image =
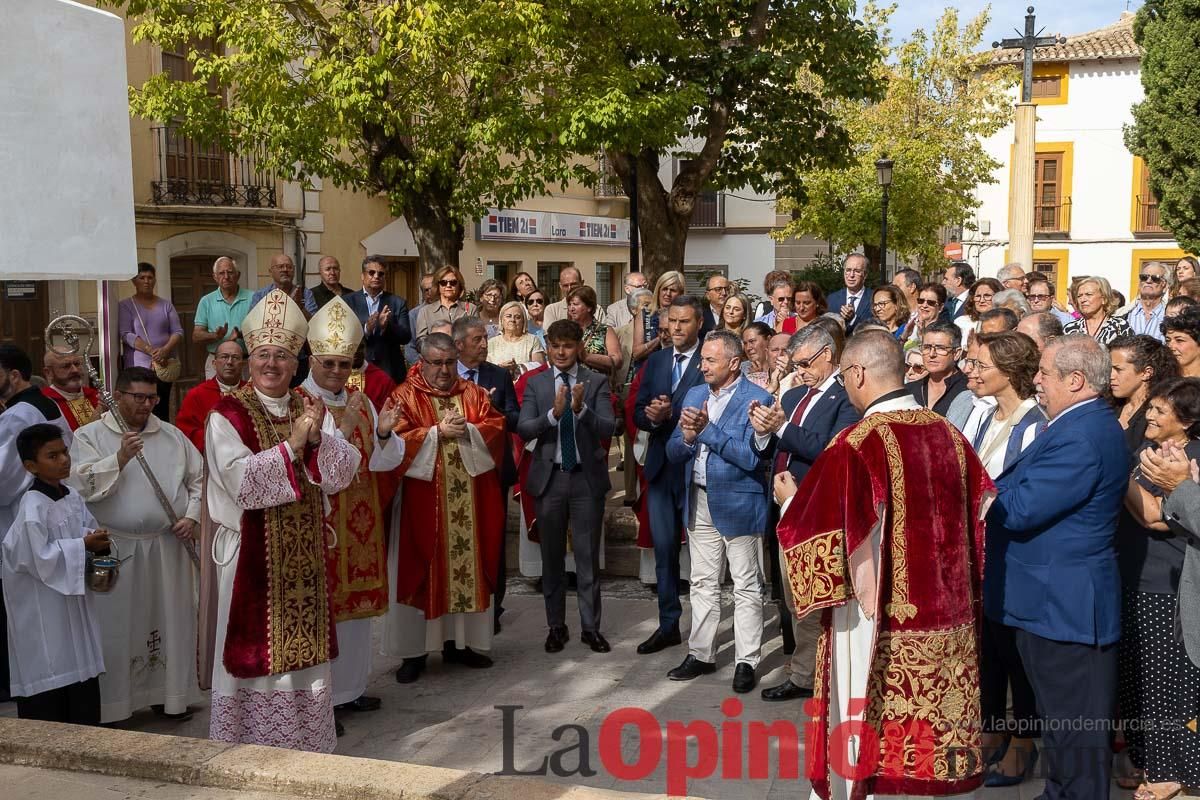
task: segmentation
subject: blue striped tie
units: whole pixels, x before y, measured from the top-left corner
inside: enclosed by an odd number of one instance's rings
[[[568,373],[563,372],[559,374],[567,389],[567,403],[562,417],[559,422],[559,437],[561,448],[561,466],[564,471],[571,471],[578,465],[577,449],[574,432],[574,416],[572,404],[570,377]]]

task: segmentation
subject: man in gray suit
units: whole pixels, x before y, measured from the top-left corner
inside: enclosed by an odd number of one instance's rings
[[[534,495],[543,567],[542,583],[549,633],[545,645],[546,652],[560,652],[570,638],[565,618],[567,528],[570,524],[576,568],[578,600],[582,630],[581,641],[596,652],[609,652],[611,647],[600,632],[601,604],[598,571],[605,496],[610,487],[606,449],[600,442],[614,435],[615,423],[608,378],[577,363],[582,352],[582,328],[571,320],[558,320],[545,331],[550,368],[530,379],[525,389],[517,431],[523,440],[536,442],[525,488]]]

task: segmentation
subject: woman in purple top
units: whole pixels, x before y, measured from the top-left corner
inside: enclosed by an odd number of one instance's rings
[[[123,347],[123,363],[125,367],[135,366],[153,368],[156,364],[164,366],[173,357],[183,338],[183,330],[177,313],[172,303],[155,295],[156,271],[153,265],[143,262],[138,264],[138,274],[132,279],[136,292],[134,296],[119,302],[118,331]],[[158,401],[153,413],[163,421],[169,421],[169,406],[172,384],[158,380]]]

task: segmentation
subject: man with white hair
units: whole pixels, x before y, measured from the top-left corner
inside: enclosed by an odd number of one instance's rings
[[[1019,292],[1023,290],[1025,272],[1023,266],[1019,263],[1013,262],[1005,265],[1000,268],[997,273],[997,279],[1002,284],[1005,289],[1011,289]]]
[[[995,293],[993,300],[993,308],[1003,308],[1012,312],[1018,320],[1032,312],[1032,308],[1025,296],[1019,289],[1005,289]]]
[[[801,487],[787,469],[775,476],[776,497],[784,504],[778,531],[798,616],[824,609],[813,699],[818,731],[865,730],[873,735],[852,734],[849,764],[844,736],[818,737],[807,755],[813,798],[878,796],[955,796],[981,786],[979,677],[980,585],[982,578],[984,530],[981,522],[993,485],[969,444],[945,418],[921,407],[903,387],[904,364],[901,346],[888,332],[871,330],[852,337],[842,354],[838,379],[863,420],[843,430],[813,464]]]
[[[1111,768],[1108,722],[1114,718],[1121,607],[1121,583],[1115,546],[1117,526],[1130,478],[1130,457],[1119,422],[1104,398],[1110,379],[1110,360],[1106,349],[1085,333],[1060,337],[1045,346],[1034,382],[1049,421],[1046,429],[997,480],[997,498],[988,515],[989,552],[986,567],[984,609],[990,620],[1015,629],[1016,644],[1032,686],[1043,723],[1042,732],[1047,769],[1044,797],[1081,800],[1108,796]]]
[[[1165,335],[1161,328],[1165,312],[1167,280],[1165,267],[1161,263],[1153,262],[1143,266],[1139,272],[1138,279],[1139,293],[1126,317],[1134,334],[1145,334],[1164,342]]]
[[[205,379],[212,379],[215,375],[214,356],[218,344],[223,341],[241,339],[240,325],[253,304],[251,291],[240,287],[240,271],[234,258],[223,256],[216,259],[212,269],[218,288],[200,299],[195,312],[192,340],[194,344],[205,344],[208,354],[205,364]]]
[[[96,389],[85,384],[83,376],[83,357],[78,354],[61,354],[48,349],[43,358],[43,374],[48,384],[42,388],[42,393],[56,404],[72,431],[99,419],[100,398]]]
[[[542,323],[543,329],[548,329],[551,324],[560,319],[567,319],[567,298],[571,291],[584,285],[582,274],[579,269],[573,266],[566,266],[561,269],[559,276],[560,300],[549,305],[545,310]]]
[[[620,328],[632,321],[633,315],[628,302],[629,298],[638,290],[647,288],[647,280],[644,273],[637,271],[631,271],[625,277],[623,286],[624,294],[604,309],[603,320],[612,328]]]

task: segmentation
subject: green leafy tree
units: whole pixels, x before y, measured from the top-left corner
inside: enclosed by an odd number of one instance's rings
[[[1196,53],[1200,51],[1200,0],[1146,0],[1134,19],[1134,39],[1144,52],[1141,64],[1141,76],[1146,98],[1133,108],[1134,123],[1125,130],[1126,146],[1144,159],[1149,169],[1150,186],[1159,202],[1159,212],[1164,225],[1189,252],[1200,252],[1200,82],[1200,72],[1196,68]]]
[[[888,246],[903,258],[922,264],[941,263],[940,231],[970,218],[978,203],[973,192],[977,185],[996,182],[992,172],[1001,165],[984,151],[983,142],[1011,121],[1011,90],[1018,78],[1015,69],[989,67],[990,53],[979,49],[988,17],[986,10],[960,28],[957,10],[946,8],[930,34],[918,29],[905,41],[893,46],[886,24],[895,7],[878,8],[868,4],[863,13],[869,27],[878,31],[885,58],[877,67],[877,79],[886,85],[886,93],[877,103],[839,102],[829,112],[848,133],[855,160],[847,165],[802,170],[798,176],[804,192],[784,199],[780,208],[792,212],[793,220],[779,235],[783,237],[810,235],[829,241],[842,253],[862,247],[874,264],[878,264],[882,192],[877,182],[875,161],[884,155],[895,161],[889,207]]]
[[[164,73],[131,90],[131,109],[145,118],[176,121],[184,133],[238,151],[265,151],[268,167],[281,176],[302,181],[316,174],[346,188],[387,195],[393,213],[406,219],[426,265],[457,264],[467,222],[478,217],[488,205],[509,206],[552,185],[593,178],[592,162],[575,157],[561,132],[571,126],[576,100],[589,92],[588,75],[625,65],[618,50],[602,44],[613,40],[670,39],[674,25],[647,0],[621,0],[616,4],[591,0],[538,2],[534,0],[359,0],[350,3],[315,0],[101,0],[122,9],[135,21],[134,38],[185,51],[195,73],[193,81],[173,81]],[[216,40],[215,53],[193,45],[200,40]]]
[[[630,197],[636,190],[645,270],[651,276],[682,267],[685,245],[697,198],[704,191],[750,188],[763,192],[800,194],[797,174],[847,159],[851,138],[829,109],[840,102],[857,102],[877,96],[879,55],[875,35],[853,16],[854,4],[848,0],[733,0],[721,3],[692,0],[664,0],[661,15],[675,26],[672,37],[615,38],[624,58],[623,68],[594,73],[589,97],[580,102],[572,123],[563,137],[579,152],[603,147]],[[665,182],[658,172],[667,160],[673,161]]]

